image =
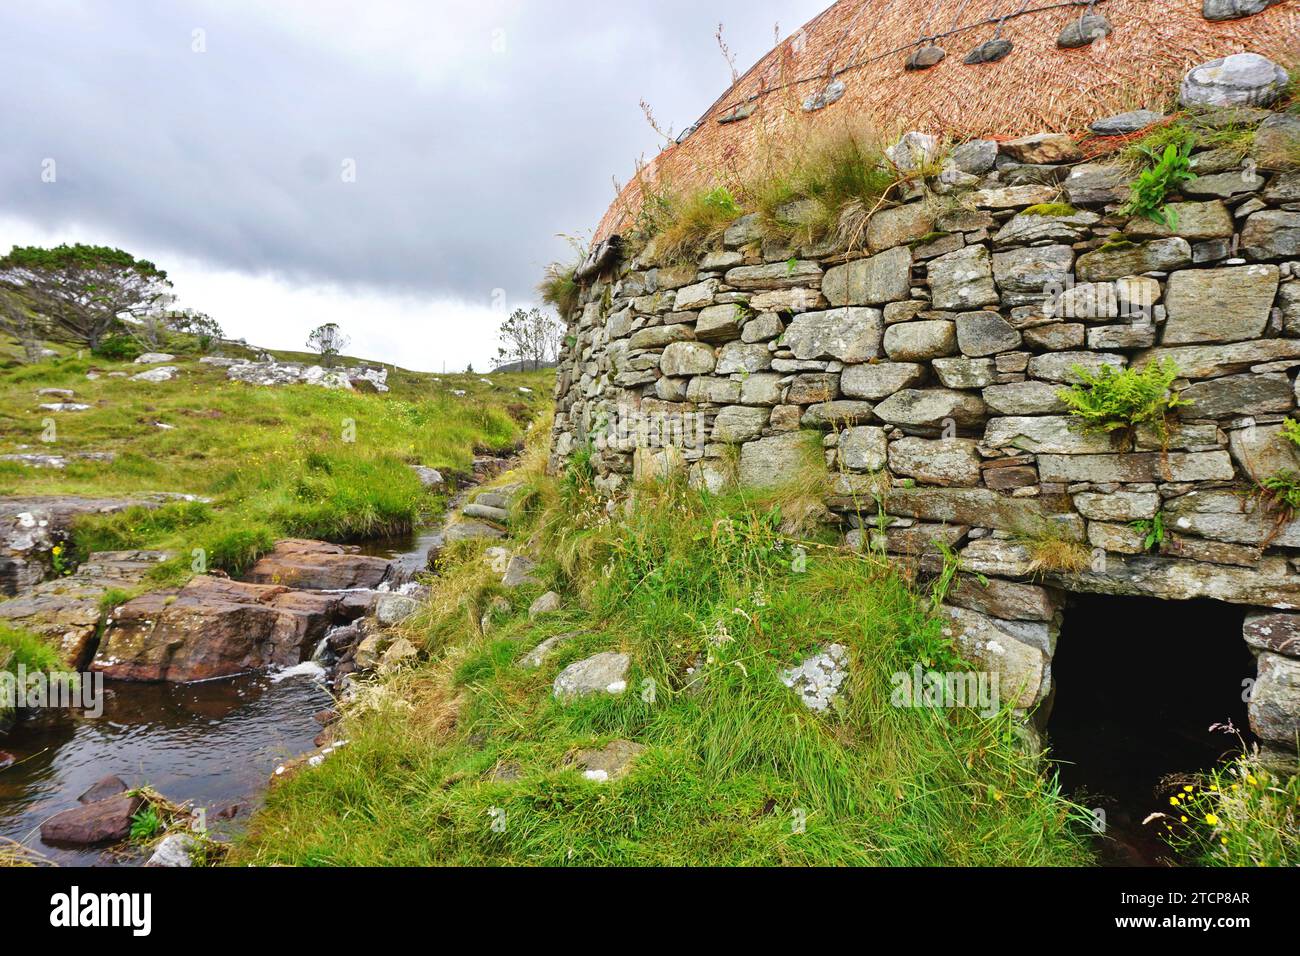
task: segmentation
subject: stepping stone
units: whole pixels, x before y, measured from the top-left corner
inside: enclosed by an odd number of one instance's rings
[[[457,541],[481,539],[498,540],[503,539],[507,536],[504,531],[480,521],[467,521],[455,522],[447,526],[444,532],[444,539],[448,544]]]
[[[477,503],[465,506],[461,511],[465,517],[495,522],[501,524],[507,524],[509,520],[509,514],[507,510]]]
[[[627,688],[627,673],[630,666],[630,656],[615,652],[604,652],[567,666],[556,678],[553,685],[553,697],[563,700],[603,693],[617,695],[624,693]]]

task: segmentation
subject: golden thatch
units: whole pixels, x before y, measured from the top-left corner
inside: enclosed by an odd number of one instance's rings
[[[640,207],[642,184],[669,183],[678,190],[705,187],[741,174],[762,156],[774,137],[796,142],[835,124],[871,129],[884,137],[910,128],[949,135],[957,139],[1081,130],[1090,120],[1135,108],[1166,106],[1185,70],[1198,63],[1235,52],[1254,51],[1293,67],[1300,58],[1300,1],[1287,0],[1249,18],[1213,23],[1202,16],[1202,0],[1097,0],[1091,7],[1114,27],[1110,35],[1078,50],[1057,47],[1059,32],[1089,10],[1089,3],[1052,0],[840,0],[762,58],[712,105],[691,135],[664,150],[627,185],[602,219],[595,238],[601,239],[624,228]],[[1014,50],[1001,61],[971,66],[962,62],[968,51],[996,36],[1014,42]],[[905,71],[907,57],[934,36],[948,57],[929,70]],[[806,113],[800,105],[835,78],[846,84],[842,98],[823,109]],[[751,116],[722,125],[719,118],[754,107]]]

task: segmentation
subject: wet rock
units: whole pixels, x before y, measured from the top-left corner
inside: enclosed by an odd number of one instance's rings
[[[841,644],[832,644],[823,651],[805,660],[795,667],[785,670],[781,676],[782,683],[796,692],[804,706],[814,711],[825,712],[830,708],[848,677],[849,659],[848,649]]]
[[[91,804],[117,797],[127,792],[130,788],[118,777],[111,774],[102,778],[77,798],[80,804]]]
[[[260,559],[246,575],[249,583],[276,585],[285,587],[326,591],[374,588],[384,581],[391,569],[387,559],[360,555],[356,548],[309,540],[287,539],[276,543],[274,550]]]
[[[117,609],[90,667],[113,680],[181,683],[233,676],[273,665],[292,666],[302,663],[331,626],[340,620],[341,599],[338,595],[238,582],[201,575],[177,591],[149,592]]]
[[[1184,78],[1180,92],[1180,103],[1186,107],[1268,106],[1278,98],[1286,87],[1289,78],[1285,70],[1265,57],[1254,53],[1243,52],[1212,60],[1193,68]]]
[[[563,700],[603,693],[617,696],[627,690],[627,676],[631,661],[629,655],[613,652],[604,652],[567,666],[556,678],[553,685],[553,697]]]
[[[132,817],[145,803],[139,796],[122,795],[62,812],[45,821],[41,826],[41,840],[51,846],[94,846],[120,842],[130,835]]]
[[[417,612],[420,607],[420,603],[412,598],[399,594],[385,593],[379,596],[373,607],[373,614],[377,623],[383,627],[391,627],[399,624]]]

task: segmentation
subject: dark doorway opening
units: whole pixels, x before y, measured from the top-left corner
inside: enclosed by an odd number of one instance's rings
[[[1168,796],[1186,775],[1206,770],[1242,749],[1238,735],[1210,727],[1230,724],[1250,743],[1245,694],[1256,673],[1255,661],[1241,635],[1246,608],[1210,601],[1170,602],[1151,599],[1071,595],[1053,663],[1053,699],[1047,730],[1052,759],[1057,762],[1064,793],[1088,807],[1105,810],[1106,829],[1098,849],[1108,865],[1158,865],[1178,862],[1160,836],[1160,825],[1142,825],[1147,815],[1168,807]]]

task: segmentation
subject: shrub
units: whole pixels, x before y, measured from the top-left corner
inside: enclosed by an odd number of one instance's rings
[[[134,337],[124,334],[107,336],[92,353],[96,356],[105,360],[127,362],[132,361],[144,352],[144,347]]]
[[[554,306],[562,318],[567,318],[578,305],[581,288],[575,277],[577,265],[563,266],[557,263],[553,263],[547,268],[545,276],[538,289],[543,301]]]
[[[1078,366],[1072,370],[1080,382],[1071,388],[1059,391],[1058,395],[1085,430],[1091,432],[1109,432],[1146,425],[1152,427],[1162,439],[1167,435],[1167,417],[1172,410],[1193,404],[1180,398],[1171,388],[1180,371],[1172,358],[1148,364],[1139,370],[1130,368],[1120,369],[1107,365],[1095,373]]]

